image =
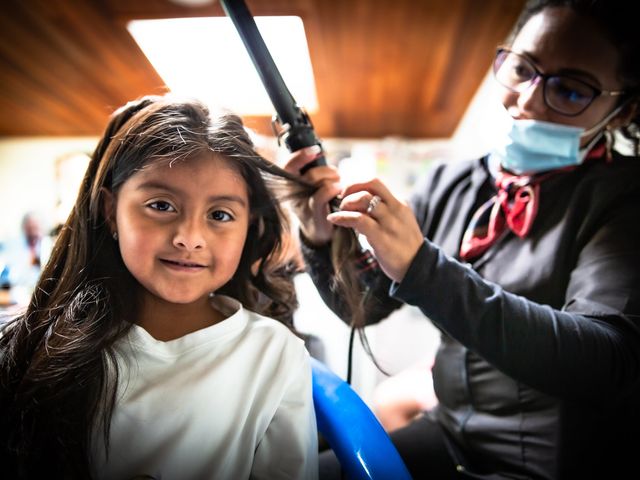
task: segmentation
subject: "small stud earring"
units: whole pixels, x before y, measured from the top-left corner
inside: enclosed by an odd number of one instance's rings
[[[112,234],[113,239],[116,241],[118,240],[118,235],[117,231],[114,231]]]
[[[604,133],[605,137],[606,151],[606,161],[608,162],[612,161],[613,157],[613,153],[612,152],[614,148],[615,142],[615,138],[612,130],[610,126],[607,126]]]

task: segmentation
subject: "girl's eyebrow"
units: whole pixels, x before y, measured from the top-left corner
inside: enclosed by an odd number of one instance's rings
[[[140,190],[164,190],[181,194],[187,193],[178,187],[155,180],[152,181],[148,181],[141,184],[137,187]],[[246,208],[247,203],[243,197],[239,195],[229,194],[222,194],[220,195],[211,195],[207,197],[207,202],[226,201],[237,203]]]

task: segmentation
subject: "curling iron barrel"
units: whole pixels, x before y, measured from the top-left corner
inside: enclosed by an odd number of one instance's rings
[[[254,19],[243,0],[221,0],[222,7],[233,22],[257,71],[277,114],[277,120],[283,130],[277,137],[282,138],[289,151],[293,152],[309,146],[318,145],[322,149],[322,145],[316,134],[310,119],[306,112],[299,107],[286,85],[258,29]],[[302,169],[301,173],[315,166],[326,165],[324,154],[320,153],[316,159]]]

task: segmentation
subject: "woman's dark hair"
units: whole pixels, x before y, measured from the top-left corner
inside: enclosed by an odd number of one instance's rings
[[[615,46],[619,53],[618,77],[628,95],[622,96],[621,101],[638,104],[640,100],[640,36],[638,32],[638,17],[636,12],[637,4],[626,0],[529,0],[526,4],[511,35],[514,38],[530,18],[547,8],[562,7],[567,7],[579,14],[592,20],[606,38]],[[629,125],[621,128],[621,133],[632,142],[636,155],[640,155],[640,104]]]
[[[114,113],[91,159],[72,212],[60,232],[49,261],[43,271],[25,313],[4,325],[0,339],[0,467],[7,478],[91,478],[90,449],[95,435],[102,435],[108,446],[109,424],[115,401],[118,374],[113,345],[130,328],[137,311],[137,293],[141,287],[127,270],[103,214],[104,189],[116,193],[125,181],[147,164],[159,162],[181,162],[207,152],[218,154],[242,175],[248,187],[251,220],[239,267],[230,281],[218,291],[238,299],[249,309],[279,320],[291,327],[293,314],[297,304],[292,278],[295,268],[287,256],[283,244],[288,224],[276,195],[280,192],[293,192],[292,196],[309,196],[315,189],[258,155],[239,117],[229,114],[212,117],[206,107],[197,101],[177,101],[167,97],[146,97],[122,107]]]

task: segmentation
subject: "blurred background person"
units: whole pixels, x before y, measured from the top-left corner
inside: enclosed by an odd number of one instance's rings
[[[52,248],[52,239],[47,233],[46,223],[41,215],[33,210],[24,214],[22,218],[19,235],[8,239],[2,243],[0,251],[0,267],[2,288],[6,292],[2,299],[3,304],[12,304],[25,305],[41,273],[41,266],[47,262]]]

